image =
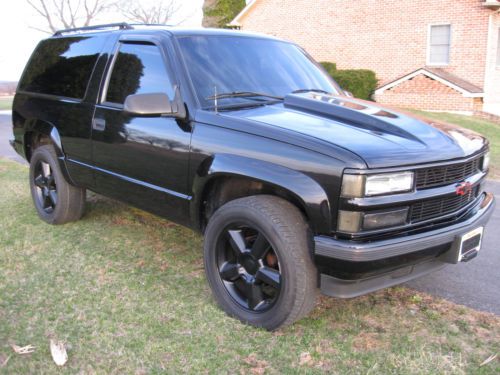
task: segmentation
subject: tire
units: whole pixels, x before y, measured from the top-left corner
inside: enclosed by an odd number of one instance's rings
[[[76,187],[68,183],[63,176],[53,145],[43,145],[35,149],[30,161],[30,170],[29,174],[31,195],[37,212],[41,219],[50,224],[63,224],[80,219],[84,211],[86,190],[82,188]]]
[[[289,325],[308,314],[314,307],[318,290],[317,285],[317,271],[312,261],[311,250],[312,243],[310,230],[299,210],[289,202],[275,196],[259,195],[231,201],[219,208],[210,219],[205,232],[204,249],[204,261],[207,278],[215,299],[222,309],[228,314],[248,324],[272,330]]]

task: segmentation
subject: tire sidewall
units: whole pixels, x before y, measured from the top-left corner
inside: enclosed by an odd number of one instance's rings
[[[239,207],[221,207],[212,217],[205,233],[204,252],[205,269],[208,281],[214,293],[215,298],[221,307],[230,315],[236,317],[249,324],[266,328],[273,329],[281,325],[285,321],[295,302],[296,284],[297,280],[296,273],[301,271],[300,266],[290,253],[285,252],[287,245],[284,241],[276,223],[274,223],[271,217],[265,215],[254,207],[246,207],[244,211]],[[219,238],[227,227],[235,223],[248,225],[263,233],[277,254],[279,260],[282,283],[278,299],[270,309],[259,313],[253,312],[239,305],[228,292],[220,277],[217,262],[217,249]]]

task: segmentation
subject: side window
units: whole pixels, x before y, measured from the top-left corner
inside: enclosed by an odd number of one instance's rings
[[[83,98],[93,69],[103,45],[105,39],[100,36],[75,36],[77,37],[53,38],[42,41],[35,50],[26,68],[18,88],[23,91],[62,96],[79,99]]]
[[[448,65],[450,58],[451,30],[451,25],[431,25],[430,30],[428,52],[428,64],[433,65]]]
[[[114,63],[108,85],[105,101],[119,104],[123,104],[128,95],[146,93],[156,93],[161,92],[167,94],[172,101],[174,94],[173,86],[168,76],[165,64],[160,51],[156,45],[146,44],[125,43],[120,46],[119,52]]]

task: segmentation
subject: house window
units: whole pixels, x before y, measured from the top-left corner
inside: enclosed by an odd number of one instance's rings
[[[429,35],[428,58],[428,65],[448,65],[450,58],[451,25],[431,25]]]

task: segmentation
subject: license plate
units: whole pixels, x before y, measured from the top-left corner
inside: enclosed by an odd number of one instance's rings
[[[461,236],[460,243],[460,250],[458,254],[458,263],[469,253],[475,251],[479,251],[481,246],[482,238],[484,227],[479,227]]]

